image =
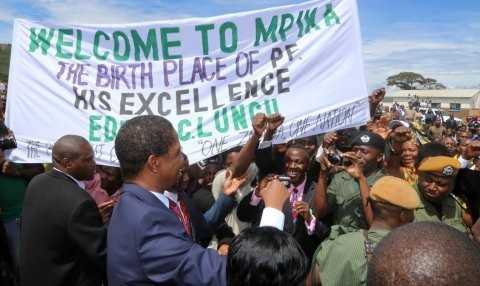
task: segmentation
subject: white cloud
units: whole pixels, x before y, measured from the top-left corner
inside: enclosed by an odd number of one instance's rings
[[[77,23],[106,24],[121,23],[138,22],[160,20],[188,17],[188,14],[180,13],[172,13],[163,9],[159,10],[153,9],[144,9],[143,5],[126,5],[117,1],[98,0],[82,1],[69,0],[65,1],[45,0],[31,3],[47,11],[55,21],[66,23]]]
[[[411,71],[416,72],[428,77],[434,78],[446,85],[450,87],[457,87],[474,86],[480,84],[480,54],[478,50],[471,40],[456,41],[452,39],[437,40],[425,37],[422,39],[402,39],[398,38],[394,39],[381,39],[364,42],[363,48],[367,82],[369,89],[384,85],[387,77],[402,71]]]
[[[364,43],[363,48],[364,55],[366,59],[372,60],[384,58],[392,55],[396,53],[400,53],[407,52],[414,50],[456,50],[462,47],[458,44],[454,43],[442,42],[425,41],[407,40],[396,40],[378,39],[380,40],[369,41]]]

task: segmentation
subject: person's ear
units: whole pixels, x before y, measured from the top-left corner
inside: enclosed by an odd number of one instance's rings
[[[68,158],[61,158],[59,163],[61,163],[59,164],[65,168],[65,169],[70,170],[73,166],[73,160],[72,160]]]
[[[150,155],[149,156],[146,163],[147,165],[148,170],[153,173],[156,174],[160,173],[160,165],[161,167],[160,160],[160,156]]]
[[[408,223],[413,222],[414,218],[414,214],[413,210],[402,210],[400,213],[400,221],[404,224]]]
[[[384,159],[384,154],[381,152],[379,152],[377,156],[377,163],[381,163]]]

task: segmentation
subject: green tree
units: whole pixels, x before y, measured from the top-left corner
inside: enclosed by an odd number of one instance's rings
[[[423,88],[421,89],[431,89],[429,90],[438,89],[446,89],[446,86],[445,86],[437,81],[436,79],[429,78],[425,78],[424,82],[422,84]]]
[[[398,74],[387,77],[387,85],[390,86],[397,86],[398,88],[406,90],[415,89],[417,85],[422,85],[425,80],[425,78],[420,74],[412,72],[401,72]]]
[[[416,89],[444,89],[447,87],[435,79],[431,78],[427,78],[420,74],[412,72],[400,72],[400,73],[387,77],[387,86],[396,86],[401,89],[407,90]]]

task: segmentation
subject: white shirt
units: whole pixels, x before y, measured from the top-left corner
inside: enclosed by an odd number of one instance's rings
[[[285,217],[282,211],[273,208],[265,207],[262,213],[261,221],[259,227],[268,226],[274,227],[280,230],[283,230]],[[175,193],[166,191],[162,193],[150,191],[153,195],[159,199],[168,209],[169,207],[169,199],[175,202],[179,201],[178,200],[178,195]]]
[[[76,180],[74,177],[69,174],[64,172],[60,170],[55,167],[53,167],[53,170],[57,171],[64,174],[65,175],[73,180],[74,180],[75,184],[76,182],[77,184],[80,188],[85,189],[85,183],[81,181]]]
[[[162,193],[150,191],[153,195],[159,199],[168,209],[169,207],[169,201],[167,197]]]

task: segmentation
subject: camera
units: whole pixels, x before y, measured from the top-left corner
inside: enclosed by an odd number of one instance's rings
[[[348,166],[352,164],[352,162],[343,156],[343,154],[337,151],[335,151],[327,154],[327,158],[331,164],[335,165],[339,165]]]
[[[289,188],[291,184],[291,180],[290,177],[286,176],[278,176],[278,180],[284,184],[286,188]]]
[[[342,165],[344,161],[344,159],[342,155],[337,152],[334,152],[327,154],[327,158],[330,163],[334,165]]]

